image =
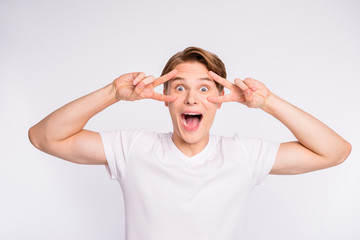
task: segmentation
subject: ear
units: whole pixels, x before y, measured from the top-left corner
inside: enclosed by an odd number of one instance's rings
[[[219,95],[220,96],[224,96],[224,91],[223,89]],[[222,104],[223,103],[218,103],[218,107],[216,108],[220,109]]]
[[[163,95],[167,95],[165,89],[163,89]],[[166,107],[168,107],[168,102],[164,102]]]

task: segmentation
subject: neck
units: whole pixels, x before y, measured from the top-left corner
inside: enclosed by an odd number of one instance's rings
[[[194,156],[202,151],[207,145],[209,141],[209,134],[205,137],[200,140],[201,141],[195,142],[187,142],[175,134],[173,134],[172,137],[172,139],[177,148],[183,153],[187,156],[190,157]]]

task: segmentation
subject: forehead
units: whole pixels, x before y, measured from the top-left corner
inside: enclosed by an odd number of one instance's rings
[[[180,76],[186,75],[191,76],[208,76],[207,74],[208,70],[205,65],[198,62],[187,62],[179,64],[174,68],[178,70],[177,77]]]
[[[178,81],[183,81],[204,80],[209,81],[214,83],[214,82],[208,75],[208,70],[205,65],[197,62],[188,62],[184,63],[181,63],[174,68],[178,71],[176,75],[170,82]]]

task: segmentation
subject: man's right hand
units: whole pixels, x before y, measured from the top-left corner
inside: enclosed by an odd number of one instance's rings
[[[152,76],[145,76],[145,73],[141,72],[136,72],[124,74],[113,81],[113,86],[115,94],[117,100],[124,100],[131,101],[143,99],[148,98],[160,101],[171,102],[177,99],[175,96],[170,96],[161,94],[154,91],[154,88],[173,78],[177,72],[175,69],[170,72],[156,79]]]
[[[126,100],[130,101],[147,98],[163,101],[170,102],[174,101],[177,97],[164,95],[158,93],[154,91],[155,87],[171,79],[176,75],[177,71],[175,70],[156,79],[151,76],[145,77],[145,73],[131,73],[125,74],[114,80],[113,83],[67,104],[53,112],[29,130],[29,136],[30,140],[34,146],[44,152],[72,162],[84,164],[106,164],[107,162],[101,138],[99,133],[83,129],[88,120],[96,114],[117,101],[122,100]]]

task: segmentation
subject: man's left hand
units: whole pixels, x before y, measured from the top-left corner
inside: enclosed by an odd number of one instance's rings
[[[267,87],[262,83],[252,78],[246,78],[242,81],[241,79],[237,78],[235,79],[234,84],[211,71],[209,71],[208,74],[212,79],[230,90],[230,93],[223,96],[213,97],[208,97],[209,102],[218,103],[233,101],[239,102],[245,105],[250,108],[263,108],[266,104],[266,100],[270,97],[271,93]]]

